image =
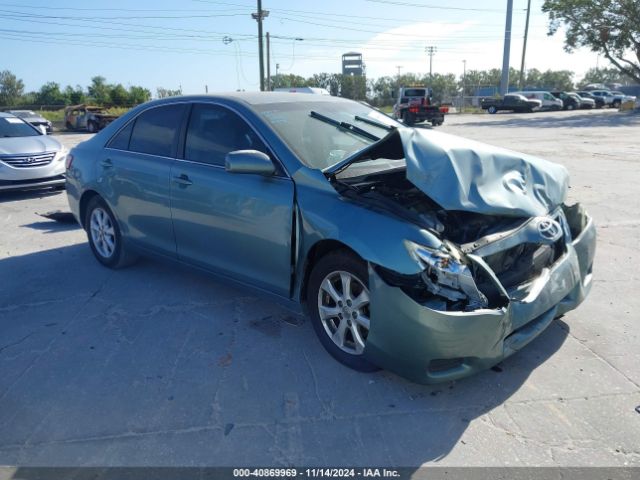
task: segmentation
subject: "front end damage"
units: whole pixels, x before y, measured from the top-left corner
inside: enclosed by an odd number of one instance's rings
[[[592,219],[577,205],[559,209],[558,216],[567,220],[563,227],[562,237],[553,248],[559,251],[559,255],[543,265],[531,261],[524,283],[512,283],[509,269],[496,274],[490,265],[497,269],[496,256],[512,249],[511,243],[523,236],[522,232],[515,232],[496,241],[489,249],[478,247],[465,255],[475,280],[476,287],[482,296],[469,295],[466,299],[448,292],[432,293],[421,275],[401,278],[377,266],[371,266],[369,272],[372,317],[365,355],[374,363],[419,383],[433,383],[458,379],[492,366],[522,348],[537,336],[556,318],[580,304],[591,289],[592,267],[595,251],[595,229]],[[540,250],[545,252],[548,245],[540,243]],[[477,304],[483,296],[485,305]]]
[[[371,299],[371,325],[364,354],[371,362],[420,383],[432,383],[457,379],[490,367],[522,348],[538,335],[556,318],[581,304],[591,287],[596,234],[593,221],[579,204],[568,206],[564,204],[569,179],[564,168],[541,160],[471,143],[455,148],[450,139],[434,138],[400,132],[393,134],[363,154],[367,158],[399,158],[406,159],[406,169],[354,176],[344,175],[334,178],[334,185],[342,196],[371,209],[388,212],[406,220],[441,239],[439,248],[428,247],[405,240],[406,253],[415,261],[417,271],[400,273],[386,265],[369,264],[369,284]]]

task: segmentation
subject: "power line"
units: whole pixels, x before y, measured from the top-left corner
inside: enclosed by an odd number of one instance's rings
[[[373,3],[389,4],[393,5],[402,6],[406,6],[442,10],[470,11],[501,12],[503,11],[498,9],[476,8],[448,7],[413,3],[389,0],[365,0],[365,1]]]

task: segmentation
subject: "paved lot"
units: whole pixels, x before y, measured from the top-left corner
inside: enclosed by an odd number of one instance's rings
[[[639,292],[640,238],[640,116],[599,111],[589,112],[450,116],[441,130],[550,158],[567,166],[572,173],[571,199],[583,200],[599,225],[594,291],[583,306],[553,324],[541,337],[496,369],[459,382],[429,387],[412,384],[390,373],[360,374],[342,367],[324,353],[308,322],[263,299],[194,272],[147,259],[123,271],[107,271],[94,260],[79,227],[46,219],[37,214],[67,207],[64,193],[0,194],[0,464],[59,465],[366,465],[416,466],[430,462],[446,465],[640,465],[640,379]],[[60,135],[69,146],[87,135]]]

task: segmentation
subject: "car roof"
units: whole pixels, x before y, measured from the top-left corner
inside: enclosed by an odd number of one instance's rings
[[[303,95],[299,93],[281,92],[223,92],[213,94],[187,95],[154,100],[150,102],[155,104],[170,103],[175,100],[192,102],[216,100],[229,100],[253,106],[266,104],[281,103],[319,102],[325,102],[332,103],[353,101],[343,98],[325,95]]]
[[[16,116],[12,114],[7,112],[0,112],[0,117],[6,118],[7,117],[14,117]]]

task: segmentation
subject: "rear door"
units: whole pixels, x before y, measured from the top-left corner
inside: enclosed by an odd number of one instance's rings
[[[176,256],[176,250],[172,227],[170,205],[171,186],[170,181],[171,166],[175,159],[181,123],[185,114],[186,104],[178,103],[150,108],[143,112],[113,137],[104,151],[104,157],[98,162],[104,194],[114,210],[124,233],[130,241],[161,254]]]
[[[291,242],[294,189],[293,181],[277,166],[278,173],[267,177],[255,174],[228,173],[224,167],[225,157],[228,152],[247,149],[259,150],[269,155],[276,164],[277,160],[253,128],[235,112],[223,106],[212,104],[194,104],[186,130],[183,158],[176,160],[171,173],[172,215],[179,259],[228,275],[236,279],[284,296],[289,294],[291,270]]]

